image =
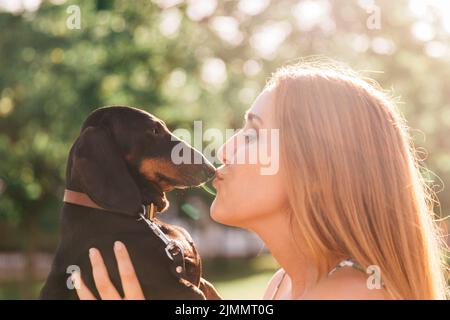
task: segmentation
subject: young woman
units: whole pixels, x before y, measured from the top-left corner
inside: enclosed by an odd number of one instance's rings
[[[282,267],[269,282],[263,299],[445,299],[446,289],[444,273],[446,269],[441,258],[444,249],[433,218],[432,195],[422,179],[408,129],[392,101],[379,89],[348,71],[308,64],[299,64],[280,68],[272,77],[247,113],[245,126],[220,149],[218,154],[224,165],[219,168],[214,183],[218,193],[211,207],[211,216],[216,222],[248,229],[258,234]],[[126,248],[118,241],[115,247],[126,298],[137,299],[143,296]],[[236,159],[250,151],[252,144],[267,148],[270,153],[279,152],[279,170],[274,174],[261,174],[262,162],[240,164]],[[111,283],[98,250],[91,249],[90,254],[97,286],[103,299],[121,298]],[[259,135],[260,129],[279,130],[279,145],[273,139],[261,139]],[[94,298],[84,285],[78,290],[79,298]]]

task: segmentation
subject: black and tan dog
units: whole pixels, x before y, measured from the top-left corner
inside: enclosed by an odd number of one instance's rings
[[[146,299],[215,299],[219,298],[213,287],[203,278],[200,257],[188,233],[183,228],[163,223],[154,218],[153,221],[169,240],[175,240],[182,251],[183,264],[182,277],[173,272],[174,262],[169,256],[164,243],[139,216],[147,205],[154,204],[159,212],[166,210],[168,205],[165,193],[175,188],[184,188],[198,185],[214,177],[215,169],[200,153],[188,145],[183,145],[191,154],[191,160],[195,157],[202,159],[201,164],[174,164],[171,157],[173,147],[182,142],[172,135],[163,122],[151,114],[138,109],[122,106],[99,108],[90,114],[84,123],[80,134],[70,151],[67,164],[65,201],[61,214],[61,238],[50,273],[40,295],[40,299],[77,299],[76,293],[70,284],[70,272],[79,268],[85,284],[99,297],[94,284],[87,250],[92,247],[98,248],[102,254],[112,282],[123,295],[113,248],[114,241],[119,240],[125,244],[129,252]]]

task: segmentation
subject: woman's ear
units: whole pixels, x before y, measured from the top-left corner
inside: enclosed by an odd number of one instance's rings
[[[136,214],[141,210],[142,201],[140,192],[137,186],[129,172],[126,164],[119,152],[113,138],[107,130],[101,127],[88,127],[84,129],[75,143],[72,161],[72,169],[71,176],[78,181],[83,191],[95,202],[100,206],[108,210],[126,213],[131,215]]]

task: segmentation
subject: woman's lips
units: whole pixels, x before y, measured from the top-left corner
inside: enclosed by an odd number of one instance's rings
[[[223,171],[223,169],[218,169],[220,170],[216,170],[215,179],[219,180],[223,180],[225,175]]]
[[[215,177],[212,183],[215,188],[217,188],[217,186],[220,181],[224,180],[224,177],[223,172],[220,171],[218,170],[217,169]]]
[[[217,190],[218,183],[223,180],[220,178],[216,175],[216,176],[212,182],[212,184]]]

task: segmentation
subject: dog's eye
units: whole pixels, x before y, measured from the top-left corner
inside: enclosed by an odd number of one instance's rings
[[[153,123],[151,128],[148,129],[147,133],[151,135],[156,136],[163,135],[164,133],[164,128],[160,123],[156,122],[157,123]]]
[[[163,131],[161,127],[159,126],[155,126],[155,127],[151,129],[151,133],[154,135],[158,135],[162,134]]]

